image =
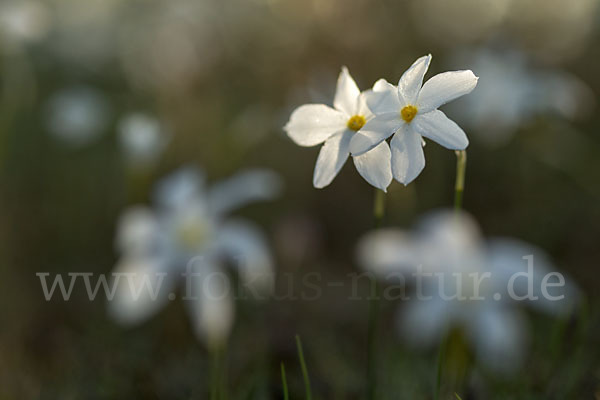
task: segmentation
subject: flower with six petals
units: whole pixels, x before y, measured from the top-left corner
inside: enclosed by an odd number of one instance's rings
[[[394,135],[390,143],[392,172],[395,179],[406,185],[416,178],[425,166],[422,137],[428,138],[449,149],[462,150],[466,148],[469,142],[463,130],[438,109],[441,105],[473,91],[479,79],[469,70],[444,72],[435,76],[422,85],[423,78],[428,69],[431,59],[431,54],[418,59],[401,77],[397,87],[382,79],[376,82],[372,91],[367,92],[365,96],[368,107],[376,116],[369,120],[351,140],[350,151],[355,158],[380,145],[390,136]]]
[[[314,172],[313,183],[316,188],[322,188],[329,185],[342,168],[350,154],[350,144],[352,139],[361,128],[372,119],[373,115],[365,102],[366,92],[361,93],[346,67],[343,67],[338,79],[333,108],[323,104],[308,104],[298,107],[292,114],[289,121],[284,128],[290,138],[298,145],[308,147],[314,146],[324,143],[318,156]],[[391,182],[392,178],[390,160],[391,156],[389,146],[385,141],[381,141],[359,155],[352,156],[354,163],[361,176],[370,184],[385,191]]]

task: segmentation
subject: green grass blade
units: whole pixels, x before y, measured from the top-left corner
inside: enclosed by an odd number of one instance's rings
[[[307,368],[302,347],[302,344],[299,335],[296,335],[296,341],[299,359],[300,361],[303,377],[305,388],[306,400],[312,400],[311,386]]]

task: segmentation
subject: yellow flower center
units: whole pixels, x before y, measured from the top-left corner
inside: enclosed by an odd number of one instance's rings
[[[185,222],[179,225],[176,232],[178,240],[184,248],[189,249],[194,249],[203,244],[207,240],[209,233],[207,226],[201,223],[196,223],[189,221],[191,222]]]
[[[352,130],[357,131],[359,130],[365,125],[366,121],[365,117],[361,115],[354,115],[349,119],[347,123],[347,127]]]
[[[418,111],[417,107],[416,107],[412,105],[408,105],[404,107],[403,107],[400,113],[402,118],[405,122],[409,123],[413,120],[416,115]]]

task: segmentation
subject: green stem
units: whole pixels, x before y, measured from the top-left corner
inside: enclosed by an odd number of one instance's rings
[[[437,364],[436,379],[434,391],[434,397],[433,395],[434,400],[439,400],[440,393],[441,389],[442,373],[444,360],[444,356],[446,351],[447,338],[444,338],[440,345]]]
[[[377,358],[376,341],[379,312],[379,290],[376,277],[372,276],[371,279],[368,318],[367,345],[367,362],[366,381],[367,399],[372,400],[376,398],[377,371],[376,367],[377,363]],[[385,211],[385,194],[382,190],[376,189],[375,192],[373,212],[374,214],[374,222],[375,228],[381,227]]]
[[[296,341],[298,354],[301,366],[305,388],[306,400],[311,400],[312,398],[310,379],[308,373],[307,367],[305,362],[303,350],[301,341],[299,335],[296,335]]]
[[[226,348],[224,344],[214,346],[211,350],[211,366],[210,389],[210,400],[227,400],[226,367]]]
[[[220,373],[220,346],[215,346],[211,352],[211,374],[210,397],[211,400],[219,400]]]
[[[289,396],[287,382],[284,364],[282,361],[281,366],[281,377],[282,381],[283,393],[284,400],[289,400]]]
[[[466,150],[455,151],[457,158],[456,173],[455,190],[454,203],[454,207],[455,211],[459,211],[461,209],[464,189],[465,179],[466,166],[467,162],[467,155]]]
[[[377,375],[376,370],[377,358],[376,341],[375,341],[377,330],[379,310],[379,291],[376,277],[371,277],[371,296],[369,300],[369,312],[367,338],[367,400],[373,400],[376,396],[376,391]]]
[[[385,192],[379,189],[375,189],[374,205],[373,212],[374,214],[375,228],[379,228],[381,226],[385,212]]]

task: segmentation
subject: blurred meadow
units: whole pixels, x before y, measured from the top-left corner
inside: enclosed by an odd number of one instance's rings
[[[121,258],[116,235],[123,211],[140,204],[152,207],[158,182],[183,167],[201,167],[208,187],[253,167],[278,173],[281,193],[230,212],[258,226],[272,255],[275,280],[273,297],[263,301],[235,301],[235,318],[222,361],[223,399],[284,399],[279,364],[284,362],[291,400],[305,397],[294,335],[301,336],[315,399],[364,399],[370,280],[362,278],[354,288],[349,276],[363,271],[357,259],[357,244],[373,227],[374,188],[360,178],[350,160],[329,187],[315,190],[312,183],[318,148],[297,147],[282,130],[294,108],[306,103],[332,104],[340,67],[347,66],[362,91],[382,77],[394,84],[417,57],[434,55],[426,79],[442,71],[470,69],[480,78],[476,90],[442,109],[464,129],[470,139],[463,207],[477,222],[484,237],[503,236],[518,238],[546,251],[554,266],[577,285],[581,298],[572,314],[557,316],[518,306],[527,321],[523,328],[529,338],[519,355],[519,364],[502,372],[476,362],[471,351],[439,361],[437,347],[421,349],[404,339],[397,315],[403,301],[381,300],[375,349],[378,399],[433,399],[438,363],[444,372],[440,399],[508,399],[600,399],[600,206],[600,75],[600,1],[592,0],[159,0],[0,0],[0,399],[208,399],[214,372],[209,348],[190,323],[185,302],[173,300],[140,324],[123,325],[113,318],[102,295],[90,302],[82,285],[76,285],[69,302],[57,296],[47,302],[37,273],[64,274],[79,272],[110,275]],[[456,163],[455,153],[429,141],[424,149],[428,164],[417,180],[406,186],[394,181],[388,189],[383,226],[411,231],[423,214],[452,206]],[[457,376],[469,364],[467,378]]]

